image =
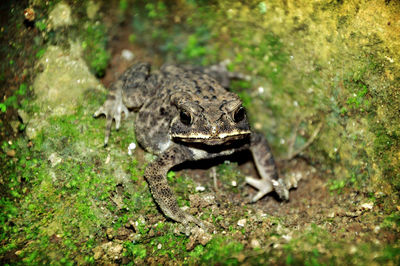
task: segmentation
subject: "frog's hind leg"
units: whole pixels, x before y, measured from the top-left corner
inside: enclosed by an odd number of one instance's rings
[[[281,178],[279,178],[277,170],[274,159],[268,144],[266,140],[262,135],[257,133],[253,133],[251,137],[251,142],[250,149],[252,153],[257,169],[262,179],[251,178],[253,177],[246,177],[246,183],[254,187],[259,190],[257,194],[252,198],[252,202],[256,202],[271,191],[275,190],[280,197],[281,198],[287,200],[289,197],[289,192],[286,186]]]

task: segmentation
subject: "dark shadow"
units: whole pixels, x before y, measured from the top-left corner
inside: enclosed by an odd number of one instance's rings
[[[210,168],[214,166],[222,164],[227,160],[238,163],[239,166],[253,160],[250,150],[244,150],[244,151],[240,151],[235,153],[231,155],[223,156],[219,156],[215,158],[199,160],[195,161],[187,161],[181,164],[174,166],[171,170],[175,171],[179,171],[185,169],[200,169],[205,170]]]

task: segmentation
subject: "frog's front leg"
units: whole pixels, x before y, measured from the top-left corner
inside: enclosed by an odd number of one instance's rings
[[[154,161],[148,165],[145,171],[145,177],[149,185],[152,194],[155,200],[162,210],[165,215],[178,222],[185,224],[192,222],[203,228],[210,227],[207,223],[200,220],[185,212],[178,206],[176,197],[169,186],[166,177],[167,173],[170,168],[187,160],[190,159],[190,152],[186,147],[174,145],[169,148]]]
[[[279,178],[277,170],[274,159],[268,144],[265,138],[260,134],[256,133],[252,133],[251,140],[250,149],[252,153],[257,169],[262,179],[258,179],[250,177],[246,177],[246,182],[260,191],[252,198],[252,202],[255,202],[262,198],[265,195],[274,190],[276,191],[280,198],[287,200],[289,197],[289,192],[285,184],[281,178]]]
[[[92,116],[97,117],[103,114],[105,115],[107,120],[106,124],[104,146],[108,144],[112,123],[114,119],[116,123],[116,129],[118,130],[120,126],[122,112],[127,117],[129,113],[128,108],[138,109],[142,106],[145,98],[150,94],[149,92],[152,88],[151,84],[146,84],[150,75],[150,65],[146,63],[138,63],[127,69],[118,79],[118,80],[111,85],[109,93],[105,102]]]

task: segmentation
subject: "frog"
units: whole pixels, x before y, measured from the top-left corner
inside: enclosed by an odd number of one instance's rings
[[[149,186],[151,194],[163,213],[171,219],[185,225],[191,223],[203,228],[207,228],[208,224],[179,207],[176,197],[168,183],[167,174],[171,168],[188,161],[197,161],[231,155],[237,152],[247,150],[251,152],[259,177],[246,177],[245,182],[257,190],[256,194],[252,197],[251,202],[255,203],[273,190],[283,200],[289,200],[289,189],[294,185],[279,176],[275,160],[270,147],[264,135],[251,129],[246,110],[240,98],[228,88],[230,80],[238,76],[233,74],[224,68],[215,66],[207,67],[180,66],[171,64],[165,64],[158,70],[153,70],[150,64],[140,62],[132,65],[110,86],[108,95],[103,105],[94,114],[94,118],[105,114],[106,120],[104,147],[108,144],[114,120],[117,131],[120,127],[123,116],[128,117],[132,111],[137,113],[134,123],[137,143],[148,152],[156,155],[156,159],[149,163],[144,172],[144,176]]]

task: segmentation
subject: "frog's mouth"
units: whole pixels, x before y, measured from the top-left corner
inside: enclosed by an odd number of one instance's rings
[[[223,133],[211,135],[202,134],[198,133],[194,133],[186,135],[176,134],[172,135],[173,138],[181,142],[190,143],[200,143],[208,145],[219,145],[227,143],[229,143],[247,138],[250,136],[251,132],[246,130],[247,131],[236,131],[228,133]]]

